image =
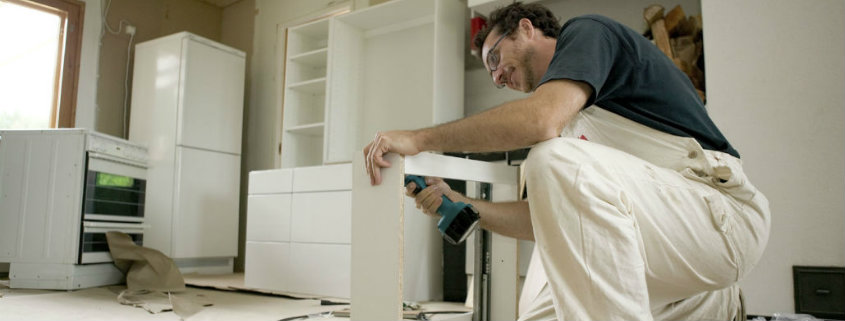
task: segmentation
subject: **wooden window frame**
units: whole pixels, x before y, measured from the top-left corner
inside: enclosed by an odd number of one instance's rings
[[[79,72],[80,66],[85,3],[77,0],[2,0],[18,5],[57,15],[61,18],[60,27],[60,34],[64,41],[59,42],[56,70],[56,78],[54,82],[54,97],[50,120],[50,127],[69,128],[75,127],[75,117],[77,96],[79,81]]]

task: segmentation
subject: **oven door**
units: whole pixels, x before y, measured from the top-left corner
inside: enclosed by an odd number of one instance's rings
[[[123,232],[130,236],[135,244],[143,246],[143,232],[146,225],[135,223],[122,223],[96,222],[84,221],[83,223],[81,247],[80,264],[112,262],[112,258],[110,254],[106,236],[107,232],[112,231]]]
[[[83,212],[83,221],[130,222],[143,223],[146,182],[146,168],[141,164],[107,155],[88,152],[88,168],[86,173]]]

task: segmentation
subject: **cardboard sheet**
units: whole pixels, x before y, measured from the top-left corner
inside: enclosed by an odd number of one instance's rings
[[[200,296],[192,294],[177,294],[173,292],[185,292],[185,282],[173,260],[156,250],[136,245],[127,234],[119,232],[108,232],[106,236],[112,258],[117,268],[126,274],[127,288],[118,294],[117,301],[122,304],[139,307],[153,314],[168,311],[172,311],[184,319],[189,317],[201,311],[204,306],[210,306],[211,302]]]
[[[173,261],[168,257],[156,250],[136,245],[127,234],[119,232],[108,232],[106,236],[112,258],[118,269],[125,273],[128,290],[142,290],[168,292],[179,291],[185,291],[184,281],[180,272]]]

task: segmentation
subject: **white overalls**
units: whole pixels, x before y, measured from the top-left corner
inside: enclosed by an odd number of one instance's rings
[[[705,150],[692,138],[679,137],[655,130],[595,106],[581,111],[558,138],[540,143],[533,147],[525,163],[526,183],[536,246],[520,303],[520,319],[600,320],[730,320],[737,317],[740,304],[736,282],[752,269],[762,254],[768,238],[770,219],[767,199],[750,184],[743,172],[740,160],[726,153]]]

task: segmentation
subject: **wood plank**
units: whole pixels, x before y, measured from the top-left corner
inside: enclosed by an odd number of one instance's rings
[[[492,233],[491,268],[490,320],[516,320],[518,316],[519,273],[518,268],[518,244],[517,239]],[[509,184],[493,184],[492,189],[492,200],[496,202],[513,201],[517,199],[518,188],[516,179]]]
[[[402,320],[403,285],[404,217],[404,158],[394,153],[385,155],[385,159],[392,164],[392,167],[382,169],[383,184],[372,186],[364,167],[364,156],[359,153],[354,156],[353,167],[352,214],[352,233],[351,286],[352,310],[351,319],[356,320]]]
[[[677,4],[673,9],[666,13],[664,20],[665,20],[665,26],[670,35],[674,33],[676,28],[687,18],[681,6]]]
[[[406,173],[426,176],[433,176],[459,180],[485,182],[491,183],[514,184],[518,181],[518,168],[501,163],[495,163],[471,160],[425,152],[414,156],[406,157],[405,164],[405,169]]]

